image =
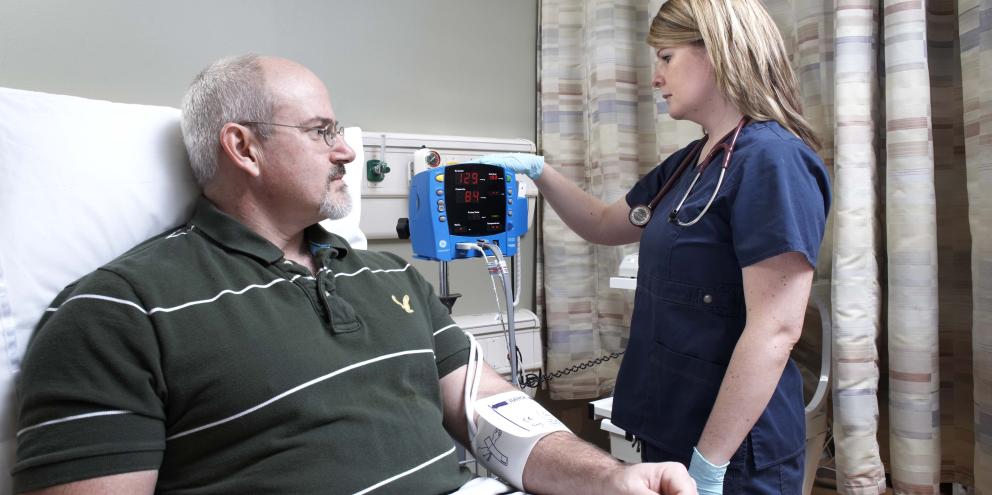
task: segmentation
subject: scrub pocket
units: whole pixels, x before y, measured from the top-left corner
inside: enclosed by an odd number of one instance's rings
[[[760,469],[756,468],[753,455],[752,435],[748,435],[731,460],[725,475],[723,495],[801,495],[803,483],[805,457],[803,452],[781,462]]]
[[[716,397],[725,372],[725,367],[673,351],[661,343],[655,342],[650,357],[651,374],[657,379],[650,385],[652,390],[646,391],[655,401],[651,408],[655,416],[648,424],[648,431],[641,433],[646,440],[664,450],[677,453],[691,452],[692,447],[697,443]]]
[[[678,353],[724,368],[728,362],[745,323],[745,309],[742,286],[723,284],[701,285],[654,276],[645,277],[644,281],[649,297],[650,321],[655,322],[652,330],[655,341]]]

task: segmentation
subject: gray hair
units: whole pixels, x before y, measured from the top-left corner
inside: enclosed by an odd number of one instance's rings
[[[195,76],[182,101],[182,132],[194,176],[199,186],[204,187],[215,174],[220,146],[219,134],[222,127],[229,122],[254,121],[270,121],[273,110],[271,99],[265,84],[260,55],[249,54],[224,58],[213,63]],[[263,140],[269,131],[264,125],[255,130]]]

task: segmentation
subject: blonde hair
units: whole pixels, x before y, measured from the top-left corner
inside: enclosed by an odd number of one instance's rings
[[[668,0],[661,7],[652,22],[647,40],[648,44],[657,49],[699,43],[705,47],[713,66],[716,82],[726,98],[745,115],[759,121],[774,120],[797,136],[813,149],[820,148],[820,141],[802,114],[802,103],[796,75],[788,61],[782,37],[776,25],[759,0]]]

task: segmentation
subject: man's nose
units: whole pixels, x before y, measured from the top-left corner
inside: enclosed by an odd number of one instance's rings
[[[343,136],[341,136],[336,139],[333,148],[332,146],[331,160],[334,164],[343,165],[354,161],[356,155],[354,151],[343,138]]]

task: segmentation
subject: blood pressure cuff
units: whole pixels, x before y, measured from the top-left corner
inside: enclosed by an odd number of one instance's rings
[[[510,391],[477,400],[474,407],[479,416],[477,433],[471,443],[472,450],[477,460],[499,476],[517,488],[523,489],[523,473],[526,462],[533,448],[541,438],[555,431],[570,431],[553,415],[521,391]]]

